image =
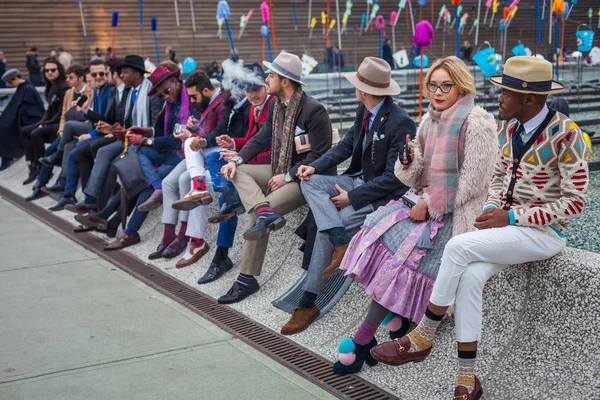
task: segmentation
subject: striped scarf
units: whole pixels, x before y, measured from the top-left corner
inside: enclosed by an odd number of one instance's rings
[[[169,136],[172,132],[176,123],[187,124],[190,113],[190,109],[189,100],[186,89],[181,82],[181,89],[180,100],[177,104],[173,105],[165,101],[164,135]],[[178,117],[178,120],[175,120],[174,117]]]
[[[465,122],[474,105],[474,98],[470,96],[461,96],[452,107],[441,112],[435,110],[430,103],[428,111],[429,117],[424,122],[422,127],[425,138],[421,136],[420,145],[423,152],[424,169],[421,178],[421,185],[427,188],[430,198],[429,211],[432,216],[437,216],[453,212],[458,180],[458,172],[464,158],[463,146],[466,127]]]

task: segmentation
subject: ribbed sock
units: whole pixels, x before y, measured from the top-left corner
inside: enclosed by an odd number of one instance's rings
[[[299,307],[307,309],[312,307],[315,303],[317,296],[318,295],[307,291],[304,291],[298,305]]]
[[[159,180],[152,182],[152,186],[155,190],[159,190],[162,189],[162,181],[160,180]]]
[[[474,390],[475,386],[475,381],[474,368],[476,359],[476,355],[477,351],[464,351],[458,350],[458,373],[457,386],[461,386],[466,387],[470,394]]]
[[[237,278],[236,281],[240,286],[245,287],[247,286],[255,280],[255,278],[254,276],[242,273],[240,273]]]
[[[165,246],[171,243],[176,237],[176,231],[175,233],[176,226],[172,224],[164,224],[163,231],[163,237],[161,241],[161,246]]]
[[[408,334],[411,344],[410,352],[422,351],[430,348],[438,326],[441,322],[443,315],[437,315],[433,313],[428,309],[427,309],[421,321],[415,329]]]
[[[335,247],[342,247],[346,245],[351,241],[351,237],[350,236],[347,232],[345,228],[341,227],[337,227],[335,228],[329,229],[328,232],[330,235],[332,239],[333,243]]]
[[[194,190],[206,191],[206,186],[204,178],[204,176],[199,176],[192,178],[193,191]]]
[[[194,238],[192,237],[190,242],[191,246],[196,247],[201,247],[204,243],[205,242],[204,239],[200,238]]]
[[[378,327],[377,326],[373,326],[368,323],[365,320],[360,326],[354,336],[353,340],[356,344],[365,345],[369,344],[374,337]]]
[[[183,241],[187,240],[186,239],[187,221],[182,221],[181,224],[179,231],[177,235],[177,238]]]
[[[274,210],[270,207],[270,203],[268,202],[258,203],[254,208],[254,212],[255,211],[259,218],[265,218],[269,216],[274,214]]]

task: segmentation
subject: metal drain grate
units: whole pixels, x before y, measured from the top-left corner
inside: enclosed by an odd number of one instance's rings
[[[212,298],[156,268],[124,252],[105,252],[101,249],[105,243],[102,239],[88,233],[73,233],[71,224],[35,204],[27,202],[19,196],[0,186],[0,196],[19,208],[34,216],[54,229],[162,293],[217,325],[221,328],[336,396],[343,399],[358,400],[372,400],[397,399],[399,398],[355,375],[339,375],[332,372],[330,362],[289,339],[278,334],[263,325],[224,305],[219,304]]]

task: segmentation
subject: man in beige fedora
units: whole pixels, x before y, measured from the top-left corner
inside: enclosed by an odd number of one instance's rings
[[[489,187],[488,198],[481,214],[474,224],[478,230],[456,236],[447,243],[426,313],[416,329],[408,335],[374,347],[370,352],[376,359],[390,365],[400,365],[410,361],[421,361],[429,355],[436,330],[449,305],[454,305],[456,337],[458,343],[459,373],[453,399],[475,400],[480,398],[483,392],[474,370],[478,342],[481,338],[482,324],[482,295],[485,282],[508,266],[547,259],[561,252],[566,246],[565,233],[569,221],[584,211],[589,176],[586,155],[589,151],[579,127],[564,115],[548,108],[546,104],[548,94],[557,93],[564,89],[560,83],[552,81],[552,65],[547,61],[533,57],[513,57],[506,62],[503,75],[490,78],[491,82],[502,89],[499,99],[499,116],[502,121],[499,130],[499,150],[495,170]],[[509,398],[519,398],[519,387],[504,391]]]
[[[301,180],[302,192],[313,213],[318,230],[306,279],[303,287],[304,293],[290,320],[281,330],[281,334],[292,334],[305,330],[320,313],[315,303],[316,297],[324,292],[327,278],[336,273],[353,234],[361,227],[366,217],[380,206],[401,197],[407,189],[394,174],[394,166],[408,134],[414,138],[416,131],[416,125],[406,112],[394,103],[392,96],[400,94],[400,86],[392,80],[390,65],[383,58],[367,57],[356,72],[345,76],[356,89],[356,98],[359,103],[354,123],[340,143],[316,160],[299,168],[298,176]],[[322,175],[326,171],[351,158],[349,168],[340,176]]]
[[[243,234],[246,241],[239,275],[228,293],[217,300],[221,303],[234,303],[242,300],[258,290],[259,286],[255,277],[260,275],[270,232],[280,229],[286,224],[283,215],[293,211],[305,203],[301,190],[297,173],[299,168],[316,160],[332,147],[331,121],[323,105],[303,92],[301,79],[302,63],[298,56],[282,51],[272,63],[262,62],[270,71],[266,81],[268,94],[275,96],[276,100],[271,102],[267,119],[259,131],[250,139],[233,159],[220,170],[228,180],[232,181],[238,191],[244,207],[250,214],[250,228]],[[271,143],[271,165],[248,165],[247,162],[263,151]]]

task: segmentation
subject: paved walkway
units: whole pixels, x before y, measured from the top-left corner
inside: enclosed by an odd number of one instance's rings
[[[114,266],[54,231],[0,198],[0,363],[0,400],[133,399],[153,400],[186,399],[330,399],[334,397],[195,314],[133,278]]]

